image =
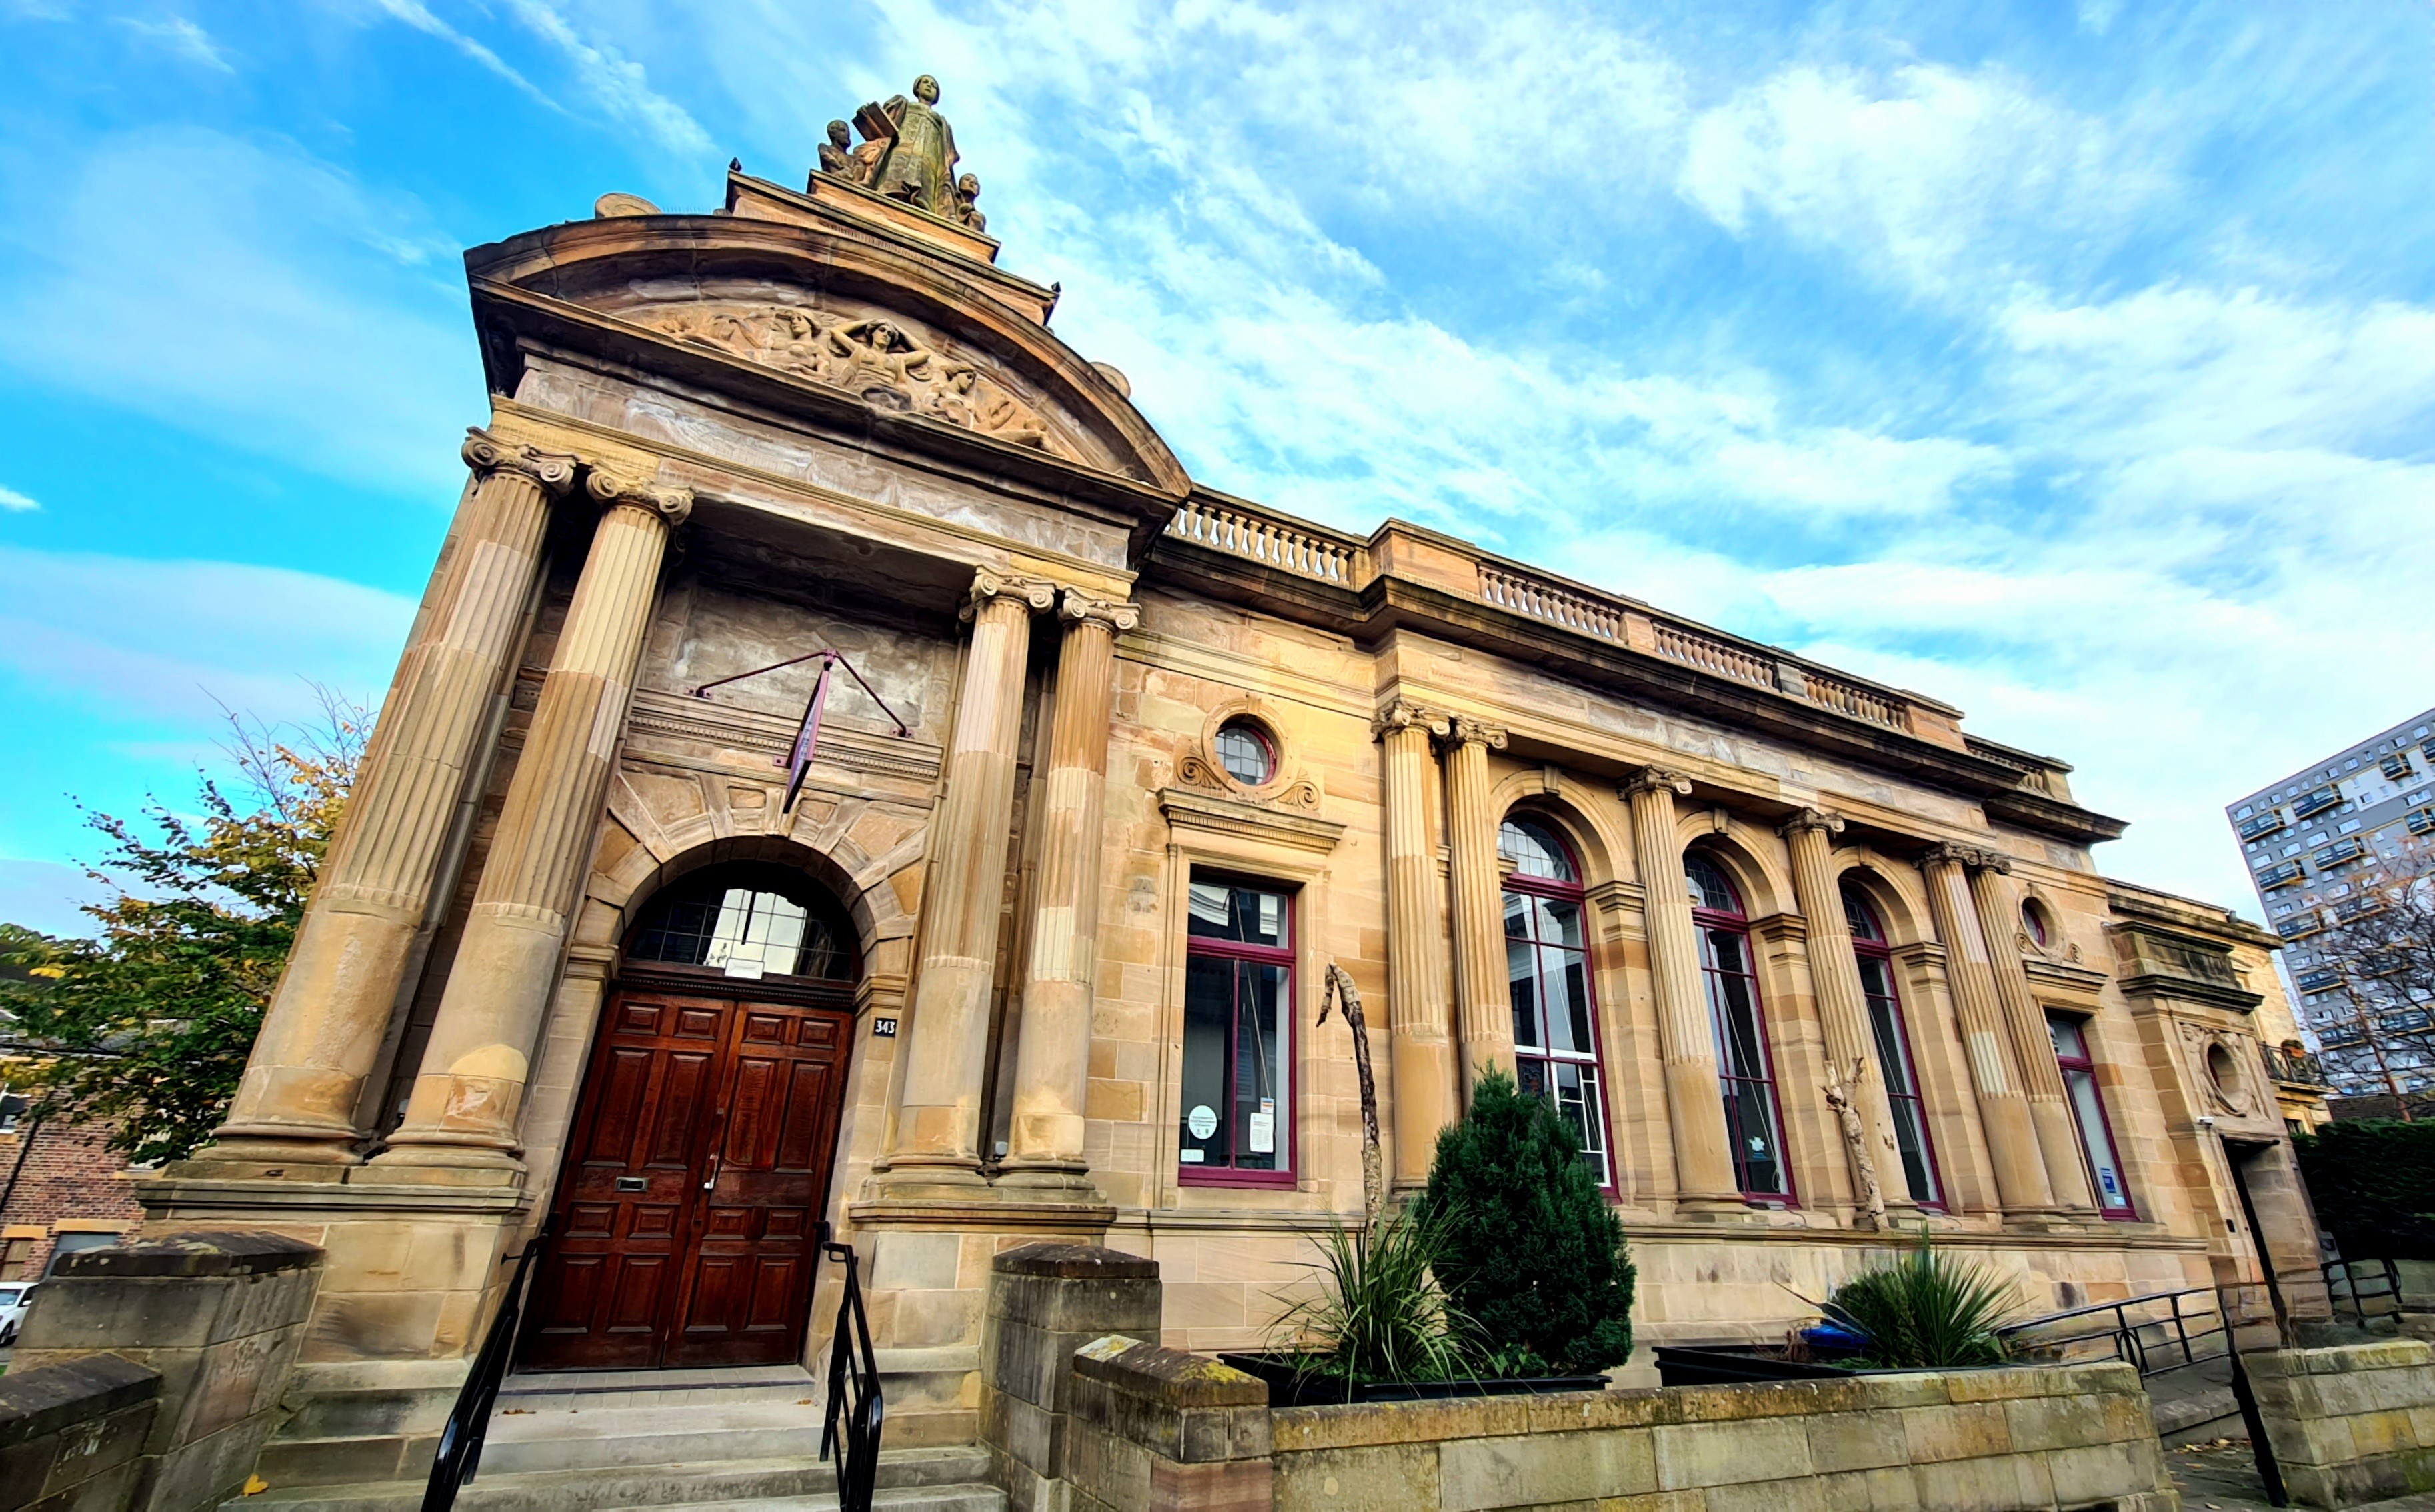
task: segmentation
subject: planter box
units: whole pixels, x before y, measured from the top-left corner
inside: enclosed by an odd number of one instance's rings
[[[1939,1375],[2013,1368],[2042,1367],[2060,1363],[2017,1358],[1991,1366],[1930,1367],[1861,1367],[1823,1360],[1796,1362],[1725,1346],[1707,1347],[1658,1347],[1653,1351],[1664,1387],[1736,1383],[1843,1379],[1898,1374],[1917,1374],[1931,1370]]]
[[[1603,1375],[1473,1379],[1428,1382],[1352,1383],[1331,1376],[1297,1375],[1295,1357],[1263,1353],[1220,1353],[1220,1362],[1263,1381],[1269,1387],[1270,1407],[1287,1407],[1603,1390],[1610,1383]]]

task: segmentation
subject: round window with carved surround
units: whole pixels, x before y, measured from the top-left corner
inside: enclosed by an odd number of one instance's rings
[[[1235,717],[1221,725],[1214,739],[1214,751],[1222,768],[1233,781],[1246,787],[1262,787],[1274,779],[1278,768],[1276,746],[1270,733],[1255,721],[1246,717]]]
[[[2036,946],[2043,951],[2050,946],[2049,926],[2042,907],[2034,902],[2025,900],[2021,906],[2021,915],[2023,927]]]

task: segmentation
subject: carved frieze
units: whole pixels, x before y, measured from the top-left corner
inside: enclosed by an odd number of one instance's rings
[[[794,306],[712,301],[645,311],[633,318],[667,336],[845,390],[873,408],[917,416],[1072,460],[1077,455],[1031,406],[976,367],[924,346],[911,332],[885,318],[848,318]]]

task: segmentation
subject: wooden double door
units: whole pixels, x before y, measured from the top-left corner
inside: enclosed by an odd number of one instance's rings
[[[802,1358],[820,1230],[834,1158],[854,1021],[843,991],[837,1005],[771,1002],[627,988],[610,1000],[588,1073],[558,1188],[552,1234],[536,1276],[521,1357],[525,1369],[617,1369],[791,1363]]]

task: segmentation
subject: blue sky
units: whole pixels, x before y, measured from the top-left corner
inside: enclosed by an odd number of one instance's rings
[[[2435,7],[2422,0],[2270,5],[1455,5],[936,7],[627,0],[0,0],[0,917],[65,929],[88,841],[70,799],[126,812],[148,791],[184,801],[224,704],[276,721],[307,714],[312,679],[375,701],[462,477],[457,438],[485,412],[458,253],[630,190],[675,211],[714,208],[728,157],[783,182],[805,172],[824,122],[933,72],[1010,268],[1066,286],[1056,327],[1089,357],[1114,362],[1198,477],[1356,530],[1392,512],[1963,706],[1974,731],[2070,759],[2081,800],[2134,821],[2105,870],[2254,909],[2219,804],[2435,701],[2426,578],[2435,531]]]

